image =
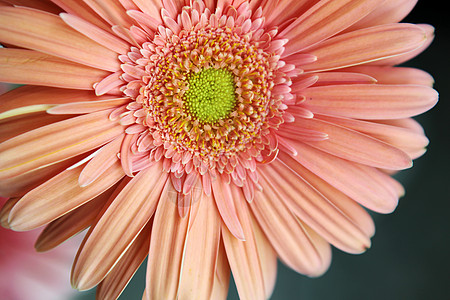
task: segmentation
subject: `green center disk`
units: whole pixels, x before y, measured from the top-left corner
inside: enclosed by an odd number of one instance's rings
[[[196,73],[190,74],[188,78],[189,89],[185,94],[185,103],[189,112],[197,117],[201,122],[208,123],[213,123],[228,116],[234,108],[236,104],[234,77],[227,69],[219,69],[209,68]]]

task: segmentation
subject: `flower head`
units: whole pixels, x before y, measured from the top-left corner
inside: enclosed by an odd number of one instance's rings
[[[139,0],[61,1],[30,1],[30,7],[0,6],[0,41],[13,47],[0,50],[0,80],[25,85],[3,96],[0,114],[6,132],[2,133],[0,176],[3,180],[0,194],[13,198],[2,212],[12,230],[29,230],[48,223],[37,244],[38,251],[48,250],[83,229],[90,227],[77,255],[72,272],[72,286],[82,290],[99,285],[97,292],[99,299],[116,298],[148,254],[146,299],[225,299],[231,269],[241,299],[269,298],[275,282],[277,256],[292,269],[309,276],[318,276],[327,270],[331,259],[330,244],[349,253],[363,253],[369,246],[375,225],[362,206],[380,213],[393,212],[404,188],[388,174],[410,167],[413,159],[422,155],[428,142],[420,126],[411,117],[429,110],[437,101],[431,76],[420,70],[396,66],[423,51],[433,39],[432,26],[397,23],[413,8],[415,1],[352,0],[280,1]]]

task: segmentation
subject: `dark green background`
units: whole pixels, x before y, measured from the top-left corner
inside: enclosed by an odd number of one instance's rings
[[[450,224],[449,220],[450,208],[450,161],[449,157],[450,127],[450,112],[449,103],[450,91],[450,57],[449,11],[445,5],[446,1],[421,0],[405,22],[430,24],[436,27],[436,39],[428,50],[407,64],[425,70],[433,75],[436,81],[435,88],[440,92],[440,101],[436,107],[424,115],[416,118],[422,123],[431,142],[425,155],[414,162],[414,167],[401,173],[397,178],[406,186],[406,196],[402,198],[396,211],[389,215],[374,215],[377,230],[372,242],[372,248],[362,255],[349,255],[334,249],[333,254],[333,261],[328,272],[320,278],[310,279],[296,273],[280,264],[276,287],[271,299],[276,300],[297,299],[314,300],[331,299],[336,300],[385,299],[432,300],[450,299]],[[145,268],[141,268],[120,299],[140,299],[144,288]],[[93,299],[94,290],[81,294],[79,300]],[[230,289],[229,299],[239,299],[233,283]]]

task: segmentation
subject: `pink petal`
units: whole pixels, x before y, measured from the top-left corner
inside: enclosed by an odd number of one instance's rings
[[[214,281],[214,275],[217,263],[220,240],[220,218],[211,196],[207,196],[202,193],[202,198],[198,204],[199,206],[197,213],[189,229],[185,244],[184,258],[181,273],[181,277],[177,293],[179,300],[186,299],[211,299]]]
[[[358,72],[366,74],[376,79],[378,84],[388,84],[401,85],[405,84],[422,85],[432,87],[434,83],[433,77],[428,73],[422,70],[414,68],[404,67],[380,66],[356,66],[341,70],[347,72]]]
[[[146,287],[146,292],[143,299],[175,299],[177,294],[181,273],[189,222],[189,218],[182,218],[179,216],[178,209],[176,202],[178,192],[172,186],[171,180],[167,180],[166,184],[163,191],[155,213],[149,252],[147,268]]]
[[[72,271],[72,285],[81,290],[89,289],[95,286],[105,277],[136,238],[152,216],[158,203],[161,193],[162,188],[167,178],[167,173],[161,173],[161,163],[156,163],[151,167],[139,173],[127,183],[101,216],[89,231],[76,257]]]
[[[108,116],[111,111],[101,111],[66,120],[39,128],[20,135],[0,144],[0,148],[3,158],[0,164],[0,174],[2,178],[13,176],[44,166],[58,162],[88,151],[94,149],[111,140],[123,132],[123,128],[115,122],[109,121]]]
[[[295,124],[301,128],[318,131],[327,132],[328,139],[321,141],[304,141],[308,144],[323,151],[347,160],[356,162],[378,168],[395,169],[404,169],[412,166],[411,160],[407,154],[400,150],[388,144],[364,134],[324,121],[315,118],[311,119],[297,119]]]
[[[57,16],[31,9],[14,7],[16,8],[4,8],[0,10],[0,40],[6,43],[12,44],[20,47],[27,48],[49,54],[72,61],[88,66],[108,71],[114,72],[119,69],[120,62],[115,51],[112,51],[98,44],[72,29]]]
[[[140,233],[114,267],[97,287],[96,292],[96,299],[100,300],[117,299],[133,276],[148,254],[150,234],[151,232],[152,221],[151,219],[144,229]]]
[[[374,10],[368,15],[347,29],[346,32],[357,30],[383,24],[396,23],[400,22],[402,19],[408,15],[416,4],[418,0],[388,0],[390,1],[385,1]]]
[[[97,179],[109,169],[109,167],[116,163],[118,160],[117,154],[120,152],[120,147],[122,143],[124,137],[123,133],[116,138],[101,148],[96,154],[86,165],[81,172],[78,181],[80,186],[83,187],[87,186],[93,182]]]
[[[81,169],[80,167],[73,169],[64,171],[36,188],[32,190],[20,199],[11,212],[9,219],[10,227],[17,231],[24,231],[33,229],[46,224],[78,207],[102,193],[121,179],[125,175],[118,164],[110,168],[108,174],[93,184],[86,188],[81,188],[78,184],[78,179]]]
[[[10,49],[0,48],[0,81],[12,83],[36,85],[87,90],[92,90],[94,83],[99,81],[110,73],[106,71],[92,68],[42,53],[23,49]]]
[[[277,195],[289,208],[298,217],[331,244],[344,251],[351,253],[361,253],[370,247],[370,239],[345,215],[338,209],[323,195],[292,170],[279,160],[276,161],[264,168],[262,174],[268,181],[275,182],[277,181],[283,183],[278,186],[273,186]]]
[[[293,158],[315,174],[362,205],[370,209],[380,213],[389,213],[393,211],[397,205],[398,199],[397,194],[390,185],[391,178],[374,168],[365,166],[335,157],[302,143],[296,142],[291,143],[299,153]],[[372,179],[377,177],[377,180]]]
[[[378,6],[384,0],[335,0],[331,1],[325,0],[321,0],[298,18],[280,33],[280,37],[289,39],[289,43],[286,46],[286,51],[282,54],[286,56],[312,46],[338,33],[362,18],[368,14]]]
[[[282,201],[280,201],[278,196],[273,189],[273,183],[266,180],[264,176],[261,176],[260,181],[263,187],[263,191],[255,194],[255,199],[250,206],[260,226],[279,256],[282,261],[297,272],[310,276],[319,276],[328,268],[330,261],[323,261],[320,253],[321,249],[328,253],[331,258],[331,251],[330,247],[322,249],[318,248],[312,239],[311,240],[303,225]]]
[[[244,233],[238,217],[237,213],[232,196],[231,192],[230,185],[223,180],[219,177],[211,180],[211,184],[214,197],[215,201],[221,217],[224,222],[232,234],[238,239],[242,241],[245,240]]]
[[[418,48],[426,42],[426,33],[420,26],[409,24],[387,24],[359,30],[336,36],[325,41],[312,48],[308,49],[307,53],[317,57],[317,61],[306,65],[301,68],[306,72],[311,71],[320,71],[337,69],[370,62],[388,58],[403,54]]]
[[[114,189],[112,188],[70,212],[53,221],[45,227],[39,236],[35,244],[36,251],[44,252],[52,249],[83,230],[87,228],[93,223],[103,206],[111,195]]]
[[[437,103],[438,95],[436,91],[429,87],[424,86],[404,85],[371,85],[359,84],[357,85],[342,85],[313,87],[305,90],[301,93],[307,99],[304,103],[305,107],[315,113],[327,114],[353,118],[366,119],[395,119],[413,116],[420,114],[430,109]]]
[[[75,90],[36,86],[21,86],[6,93],[0,96],[1,107],[0,108],[0,113],[22,107],[44,104],[52,106],[55,105],[93,100],[103,100],[104,98],[97,97],[92,91]]]
[[[252,226],[252,223],[246,201],[239,187],[232,185],[231,188],[232,196],[232,200],[236,209],[237,216],[243,229],[246,240],[244,241],[239,240],[229,231],[225,225],[222,226],[222,236],[231,270],[235,281],[240,299],[266,299],[265,294],[264,278],[262,272],[260,260]]]
[[[63,21],[70,26],[82,34],[96,42],[101,45],[119,54],[123,54],[127,53],[130,49],[130,45],[124,41],[108,32],[100,28],[81,18],[71,14],[61,13],[60,16]]]

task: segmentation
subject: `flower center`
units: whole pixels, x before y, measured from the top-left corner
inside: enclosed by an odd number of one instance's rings
[[[207,68],[197,73],[191,73],[187,78],[189,88],[184,95],[183,99],[187,110],[202,122],[207,123],[214,123],[221,119],[228,117],[231,112],[234,108],[236,104],[235,88],[234,83],[234,76],[226,69]]]

